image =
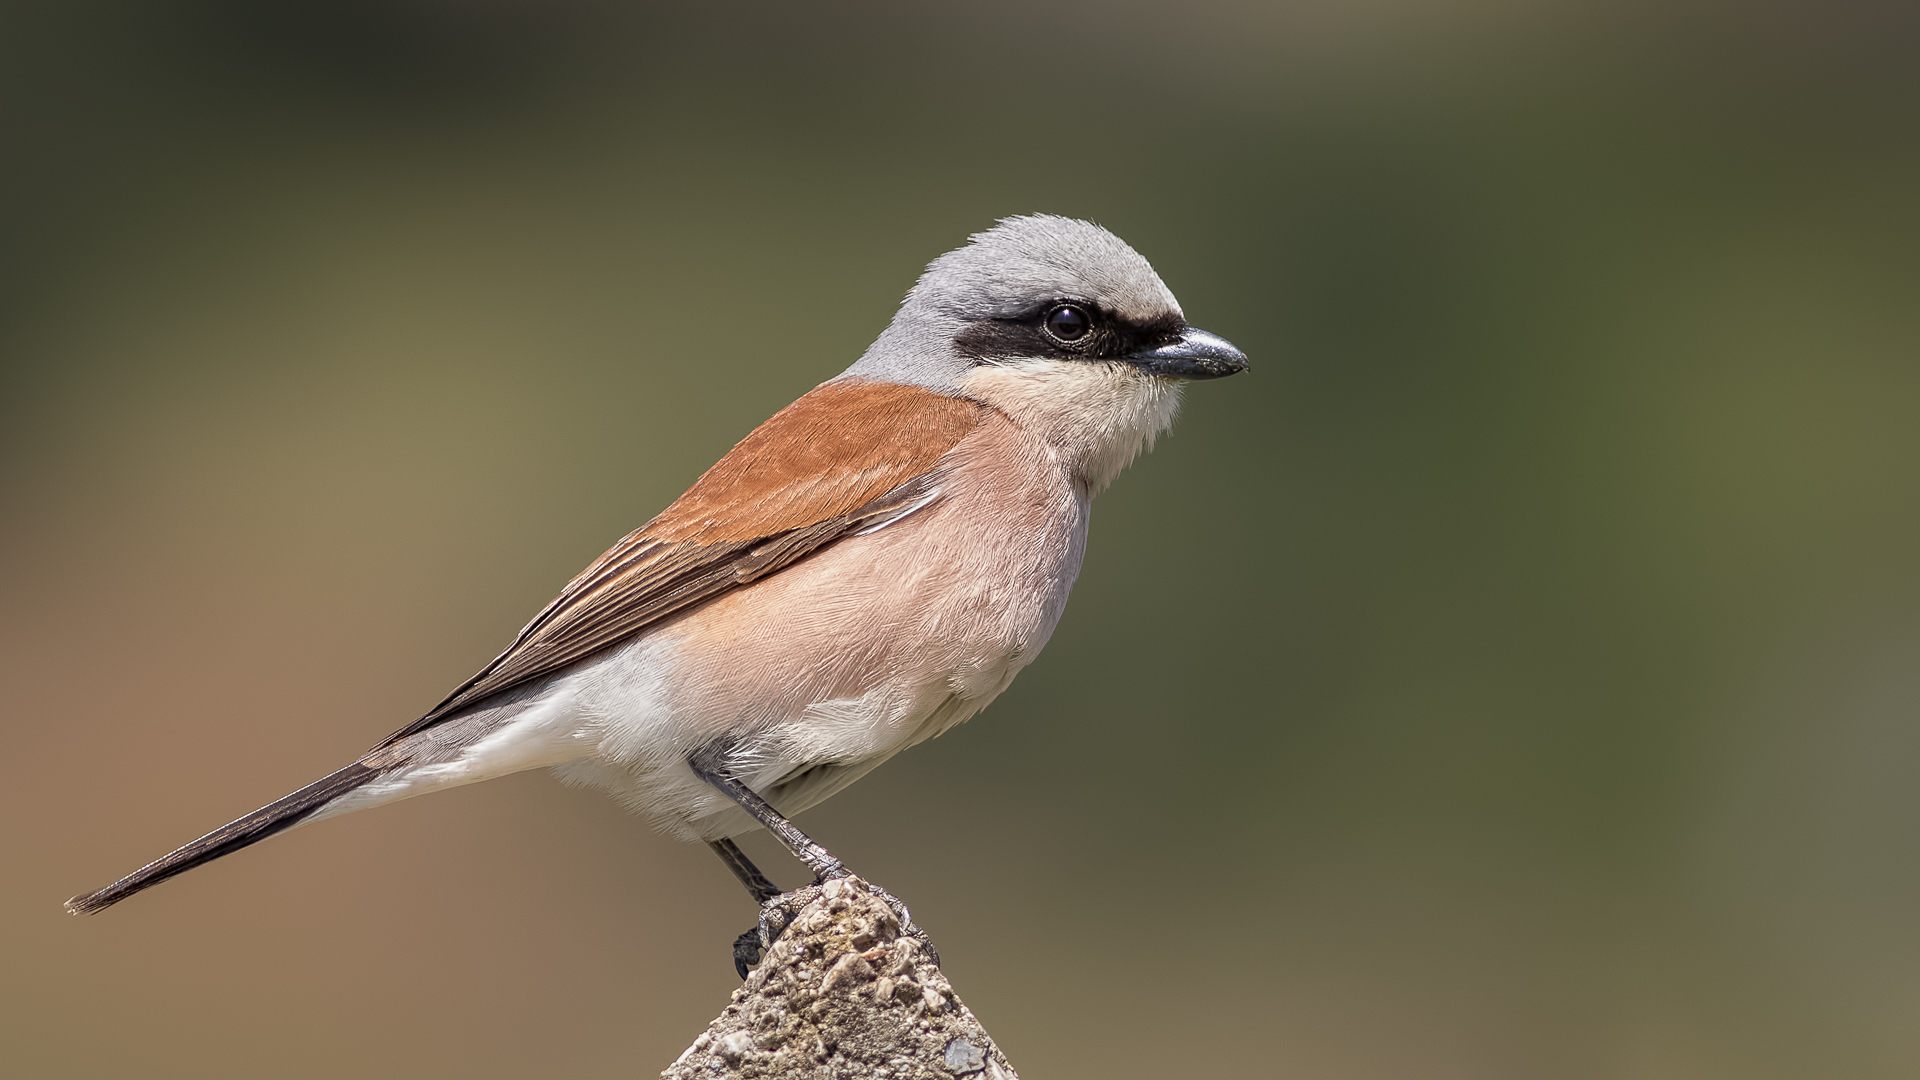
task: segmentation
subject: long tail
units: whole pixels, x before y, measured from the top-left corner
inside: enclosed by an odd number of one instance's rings
[[[96,913],[132,895],[190,869],[253,844],[300,824],[340,797],[380,777],[387,770],[358,761],[199,838],[102,889],[67,900],[65,906],[68,912],[76,915]]]

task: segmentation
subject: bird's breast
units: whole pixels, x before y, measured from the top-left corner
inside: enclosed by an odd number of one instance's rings
[[[1086,488],[1009,418],[992,413],[940,465],[936,499],[878,531],[849,537],[648,633],[605,660],[596,679],[607,692],[587,692],[608,731],[603,757],[671,760],[722,739],[785,762],[848,761],[886,755],[963,720],[991,700],[1040,652],[1058,622],[1085,551],[1088,506]]]
[[[677,835],[715,837],[752,828],[752,822],[683,768],[693,752],[724,746],[732,768],[788,814],[834,793],[892,754],[961,723],[997,696],[1040,651],[1056,626],[1084,555],[1088,520],[1087,489],[1020,426],[993,412],[943,460],[937,474],[939,498],[877,531],[849,537],[668,622],[567,676],[594,753],[561,769],[566,779],[603,786]]]
[[[729,595],[689,617],[678,629],[686,662],[685,694],[702,698],[704,710],[731,723],[776,723],[829,713],[828,702],[865,701],[853,711],[866,718],[914,711],[904,696],[920,696],[928,686],[966,698],[990,697],[1004,687],[1010,665],[1030,660],[1052,633],[1084,554],[1087,520],[1085,492],[1017,426],[995,415],[957,447],[937,473],[937,496],[921,509],[876,532],[847,538],[762,582]]]

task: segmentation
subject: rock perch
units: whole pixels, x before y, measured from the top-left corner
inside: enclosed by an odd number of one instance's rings
[[[880,1080],[1017,1080],[1017,1074],[918,941],[901,935],[899,919],[856,878],[842,878],[796,892],[796,917],[712,1024],[662,1075],[662,1080],[757,1080]]]

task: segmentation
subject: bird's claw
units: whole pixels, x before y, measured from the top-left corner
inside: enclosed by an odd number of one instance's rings
[[[762,904],[759,919],[755,927],[740,934],[732,945],[735,970],[743,981],[748,977],[751,969],[759,964],[773,944],[806,904],[818,894],[818,885],[774,896]]]
[[[760,941],[761,930],[757,926],[739,935],[733,943],[733,960],[736,971],[743,982],[749,976],[751,969],[759,963],[763,955],[763,948]]]
[[[885,889],[867,882],[860,882],[890,909],[899,921],[902,934],[916,940],[937,968],[940,964],[939,954],[925,930],[913,922],[909,911],[905,903]]]
[[[759,964],[781,935],[792,923],[803,909],[819,897],[827,881],[817,881],[812,885],[773,897],[762,904],[757,926],[739,935],[733,945],[734,967],[744,982],[751,969]],[[901,935],[914,938],[937,967],[940,961],[938,952],[924,929],[915,924],[905,903],[885,889],[859,879],[859,884],[886,905],[899,921]]]

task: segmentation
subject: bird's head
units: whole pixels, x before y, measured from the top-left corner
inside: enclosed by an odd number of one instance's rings
[[[843,376],[920,385],[939,392],[976,398],[1000,409],[1075,456],[1090,487],[1102,487],[1173,419],[1184,382],[1233,375],[1247,368],[1246,356],[1224,339],[1189,325],[1176,299],[1145,259],[1112,233],[1089,222],[1049,215],[1010,217],[931,263],[884,332]]]
[[[1062,363],[1125,363],[1151,376],[1186,380],[1219,378],[1246,370],[1247,357],[1223,338],[1189,326],[1177,301],[1147,261],[1117,236],[1092,223],[1049,214],[1008,218],[933,262],[910,292],[890,326],[848,373],[949,390],[977,365],[1046,361]]]

